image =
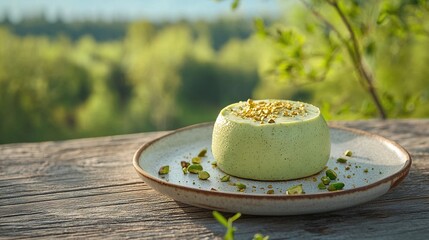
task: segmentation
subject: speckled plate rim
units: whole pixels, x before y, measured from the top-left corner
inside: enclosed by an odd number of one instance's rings
[[[360,187],[338,191],[313,194],[291,195],[278,195],[264,194],[240,193],[216,191],[212,191],[203,189],[198,189],[185,186],[168,182],[165,181],[150,174],[140,167],[139,162],[140,157],[144,150],[162,139],[167,138],[175,134],[197,128],[211,127],[215,123],[213,122],[197,124],[178,129],[150,141],[142,145],[136,152],[133,157],[133,165],[138,174],[158,184],[176,189],[192,192],[197,194],[202,193],[206,195],[230,197],[246,199],[249,198],[255,199],[286,200],[314,199],[329,198],[366,191],[386,183],[390,181],[390,186],[389,190],[396,186],[408,175],[412,162],[411,155],[402,146],[395,142],[379,135],[356,129],[330,125],[330,129],[337,129],[351,132],[356,134],[373,138],[390,145],[394,147],[406,156],[405,163],[403,167],[393,174],[367,185]]]

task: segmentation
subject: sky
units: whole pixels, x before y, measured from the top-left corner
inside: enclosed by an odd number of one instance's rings
[[[206,20],[215,19],[220,16],[236,16],[245,17],[268,16],[277,16],[281,14],[281,7],[282,3],[278,0],[241,0],[238,10],[233,12],[230,7],[233,0],[131,0],[0,0],[0,18],[3,18],[7,14],[12,21],[18,21],[24,17],[44,13],[48,20],[55,21],[60,15],[63,21],[69,21],[80,19],[117,20],[117,19],[126,20],[145,19],[155,21],[174,21],[180,19],[190,19],[188,20],[202,19]]]

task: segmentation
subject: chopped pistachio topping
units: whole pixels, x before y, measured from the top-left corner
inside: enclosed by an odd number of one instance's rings
[[[210,174],[208,172],[204,171],[199,171],[198,174],[198,178],[202,180],[207,180],[210,176]]]
[[[228,175],[226,175],[221,178],[221,182],[228,182],[230,180],[230,176]]]
[[[337,159],[337,162],[342,163],[346,163],[347,161],[347,159],[341,157]]]
[[[197,173],[203,170],[203,167],[199,164],[193,164],[191,165],[187,168],[188,172],[195,174],[199,174]]]
[[[204,149],[199,152],[198,157],[205,157],[207,152],[207,149]]]
[[[243,105],[237,108],[231,108],[232,113],[239,117],[243,119],[252,119],[257,122],[261,124],[267,123],[272,124],[276,122],[276,118],[284,117],[307,116],[307,110],[304,103],[295,102],[287,101],[253,101],[252,99],[248,99],[247,102],[243,102]]]
[[[295,186],[294,186],[288,189],[287,189],[286,193],[289,195],[297,195],[305,193],[303,191],[302,184],[300,184]]]
[[[211,165],[216,166],[217,166],[217,161],[213,161],[212,160]]]
[[[193,160],[191,162],[194,164],[200,164],[201,162],[201,158],[199,157],[195,157],[191,159]]]
[[[344,154],[346,156],[351,157],[352,155],[352,151],[348,150],[346,150]]]
[[[326,172],[326,176],[330,178],[332,180],[333,180],[337,179],[337,175],[336,172],[330,169],[329,168]]]
[[[267,191],[267,194],[274,194],[274,190],[272,189],[271,189]]]
[[[158,174],[160,175],[164,175],[169,173],[169,165],[165,165],[167,166],[163,166],[159,169]]]
[[[368,173],[368,169],[364,169],[364,172],[367,173]]]
[[[185,175],[186,173],[187,175],[188,171],[187,167],[183,167],[182,170]]]
[[[344,188],[345,184],[341,182],[335,182],[337,183],[333,183],[329,185],[328,189],[329,191],[333,191],[342,190]]]

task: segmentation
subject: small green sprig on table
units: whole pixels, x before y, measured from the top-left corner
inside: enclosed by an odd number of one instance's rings
[[[213,211],[212,213],[214,217],[219,223],[225,227],[227,231],[226,232],[224,236],[224,240],[234,240],[234,234],[237,229],[233,226],[233,222],[240,218],[241,217],[241,213],[237,213],[231,217],[227,219],[221,214],[217,211]],[[253,240],[268,240],[270,236],[264,236],[260,233],[256,233],[253,238]]]

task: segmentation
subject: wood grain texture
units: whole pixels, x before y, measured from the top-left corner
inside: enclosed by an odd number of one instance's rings
[[[139,179],[132,166],[132,155],[144,143],[162,135],[167,132],[156,132],[109,137],[52,142],[0,145],[0,238],[10,239],[47,238],[93,238],[120,239],[127,238],[150,239],[206,239],[221,238],[225,230],[213,218],[210,211],[177,202],[154,191]],[[302,238],[307,239],[347,239],[352,238],[381,239],[429,239],[429,120],[393,120],[385,121],[372,120],[352,122],[335,122],[330,124],[356,128],[375,133],[396,141],[409,151],[414,159],[409,176],[397,188],[385,195],[371,202],[355,207],[335,212],[313,215],[282,217],[269,217],[243,216],[234,224],[237,228],[236,239],[251,239],[256,232],[270,235],[270,239]]]

